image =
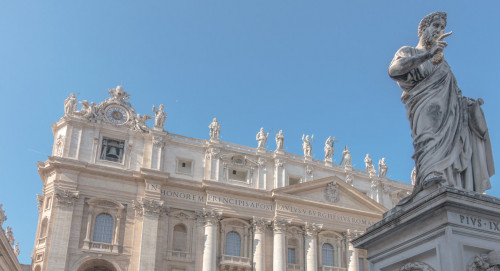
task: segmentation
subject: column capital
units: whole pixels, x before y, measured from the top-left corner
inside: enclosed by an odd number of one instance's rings
[[[252,222],[252,226],[255,233],[264,233],[265,230],[271,223],[268,219],[257,217],[254,216]]]
[[[161,215],[168,212],[168,208],[165,206],[163,201],[155,200],[144,198],[140,198],[139,200],[135,201],[133,201],[133,207],[137,216],[144,216],[144,215],[158,218]]]
[[[198,217],[200,217],[205,224],[205,226],[211,226],[215,225],[219,222],[221,214],[215,210],[203,208],[203,210],[202,211],[198,213]]]
[[[78,200],[79,196],[79,192],[77,191],[73,191],[60,189],[56,189],[54,195],[55,193],[55,197],[57,200],[58,205],[68,207],[73,206],[76,201]]]
[[[272,224],[274,232],[277,233],[282,233],[286,231],[286,229],[290,223],[291,222],[284,219],[275,217]]]
[[[322,230],[323,226],[322,224],[310,223],[306,222],[304,229],[305,236],[311,237],[315,236]]]
[[[349,241],[350,241],[362,235],[364,233],[362,232],[357,230],[353,230],[347,229],[347,231],[343,233],[344,238]]]

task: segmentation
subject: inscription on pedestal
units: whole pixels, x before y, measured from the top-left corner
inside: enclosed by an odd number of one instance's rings
[[[481,217],[476,216],[472,216],[463,214],[459,214],[459,223],[465,225],[479,229],[492,231],[499,232],[500,232],[500,220],[495,221]]]

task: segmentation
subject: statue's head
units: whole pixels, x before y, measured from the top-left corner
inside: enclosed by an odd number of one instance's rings
[[[306,139],[309,140],[309,135],[306,135]]]
[[[434,22],[439,20],[443,20],[444,22],[444,26],[446,26],[447,20],[447,14],[444,12],[434,12],[430,14],[429,14],[423,18],[419,24],[418,31],[418,35],[419,39],[421,39],[426,29]]]
[[[164,106],[165,105],[161,104],[160,103],[159,110],[163,110]]]
[[[263,126],[261,129],[260,127],[260,131],[263,132],[264,130]]]
[[[215,118],[214,117],[213,122],[217,122],[217,119]]]
[[[280,136],[283,132],[283,130],[280,130],[279,132]]]

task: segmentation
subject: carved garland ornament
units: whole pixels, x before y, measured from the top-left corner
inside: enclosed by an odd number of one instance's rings
[[[164,205],[163,201],[152,200],[143,198],[141,198],[141,199],[137,201],[133,201],[133,207],[135,211],[137,216],[142,216],[144,215],[157,217],[164,213],[167,213],[167,209]]]
[[[55,197],[57,200],[58,205],[70,207],[68,206],[71,206],[77,201],[79,197],[79,193],[76,191],[63,190],[57,189],[55,192]]]
[[[413,263],[408,263],[403,266],[398,270],[400,271],[435,271],[432,267],[425,263],[421,262],[411,262]]]
[[[305,227],[304,225],[305,235],[310,237],[315,236],[320,232],[323,227],[323,225],[321,224],[310,223],[306,222]]]
[[[278,218],[274,218],[273,223],[273,229],[275,233],[281,233],[285,232],[287,227],[290,223],[290,222],[284,219]]]

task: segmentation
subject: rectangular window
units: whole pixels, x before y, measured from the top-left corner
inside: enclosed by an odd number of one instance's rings
[[[182,159],[177,159],[176,173],[191,175],[192,174],[193,166],[193,162],[192,160]]]
[[[124,148],[125,142],[124,140],[120,140],[105,138],[103,138],[102,142],[100,159],[102,160],[106,160],[114,162],[118,162],[121,163],[123,159]]]
[[[290,264],[294,264],[296,263],[295,256],[295,248],[288,248],[288,259],[287,263]]]
[[[235,168],[230,168],[228,171],[228,179],[233,180],[244,182],[247,182],[247,178],[248,170],[239,169]]]

